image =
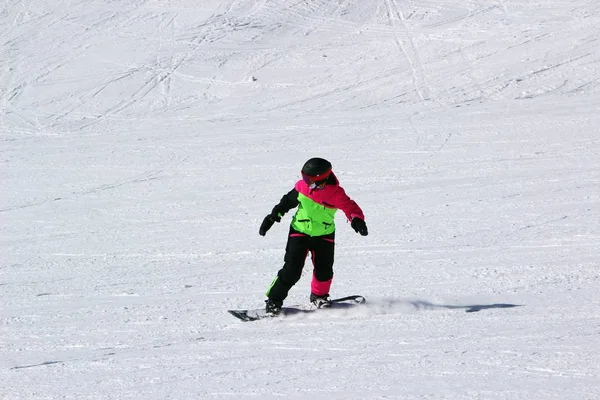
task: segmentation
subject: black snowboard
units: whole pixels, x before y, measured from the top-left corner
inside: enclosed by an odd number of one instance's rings
[[[277,317],[284,317],[294,315],[319,311],[323,311],[341,309],[352,307],[358,305],[363,304],[367,301],[363,296],[357,295],[351,295],[353,296],[348,296],[331,300],[332,304],[330,308],[304,308],[301,306],[297,306],[283,307],[281,313],[275,316],[271,314],[267,314],[264,308],[240,310],[227,310],[230,314],[244,322],[255,321],[262,319]]]

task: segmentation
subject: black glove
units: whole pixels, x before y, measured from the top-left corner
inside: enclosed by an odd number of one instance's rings
[[[264,237],[268,230],[272,227],[275,222],[279,222],[282,218],[278,215],[268,214],[264,219],[259,229],[259,234]]]
[[[363,236],[367,236],[368,234],[368,230],[365,221],[357,217],[354,217],[351,222],[351,226],[356,232],[361,234]]]

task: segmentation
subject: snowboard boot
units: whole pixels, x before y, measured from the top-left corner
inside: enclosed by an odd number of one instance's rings
[[[282,302],[276,302],[270,299],[265,300],[266,303],[265,310],[266,313],[274,316],[280,314],[282,309]]]
[[[332,305],[331,300],[328,294],[322,296],[318,296],[312,293],[311,292],[310,298],[310,302],[317,308],[330,308]]]

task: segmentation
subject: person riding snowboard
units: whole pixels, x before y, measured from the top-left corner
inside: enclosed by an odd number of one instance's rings
[[[332,171],[331,162],[321,158],[311,158],[304,165],[301,171],[302,179],[295,183],[295,187],[282,197],[280,201],[264,219],[258,232],[262,236],[291,209],[298,207],[290,226],[283,266],[267,291],[266,312],[275,315],[279,313],[290,289],[299,281],[309,250],[314,268],[311,286],[310,302],[317,308],[332,307],[329,293],[333,276],[335,224],[334,217],[337,210],[341,209],[351,223],[351,227],[363,236],[368,235],[364,214],[359,205],[347,195]]]

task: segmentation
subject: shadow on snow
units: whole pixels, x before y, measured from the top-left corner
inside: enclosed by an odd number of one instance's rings
[[[438,304],[427,301],[421,300],[409,300],[408,303],[418,310],[424,309],[428,310],[433,309],[464,309],[466,313],[478,312],[482,310],[491,309],[501,309],[519,307],[523,305],[517,304],[505,303],[483,304],[462,305],[458,305]]]

